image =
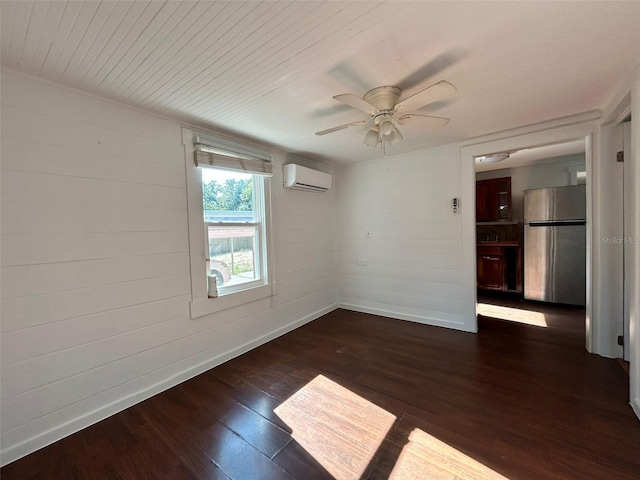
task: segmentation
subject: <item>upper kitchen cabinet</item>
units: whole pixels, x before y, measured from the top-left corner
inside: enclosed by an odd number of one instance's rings
[[[511,184],[511,177],[502,177],[499,178],[476,181],[476,222],[484,222],[510,221],[512,217]]]

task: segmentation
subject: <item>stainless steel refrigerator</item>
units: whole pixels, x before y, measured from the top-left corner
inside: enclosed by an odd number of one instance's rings
[[[585,305],[586,299],[586,191],[584,185],[525,190],[524,195],[524,295],[526,299],[577,305]]]

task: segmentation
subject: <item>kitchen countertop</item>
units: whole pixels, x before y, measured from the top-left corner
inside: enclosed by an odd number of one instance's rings
[[[501,246],[505,247],[508,246],[512,246],[519,247],[520,243],[517,241],[478,241],[477,244],[479,246]]]
[[[520,221],[509,221],[501,220],[503,221],[485,222],[476,222],[477,227],[478,226],[496,226],[511,225],[515,225],[523,223]]]

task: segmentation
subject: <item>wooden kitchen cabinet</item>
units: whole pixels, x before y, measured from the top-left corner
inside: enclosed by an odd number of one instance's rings
[[[511,193],[511,177],[501,177],[501,178],[482,180],[476,182],[476,222],[510,221],[512,216]]]
[[[495,245],[477,245],[477,288],[483,290],[491,290],[518,293],[522,293],[522,253],[521,248],[517,242],[489,242]]]
[[[477,286],[479,289],[496,290],[503,290],[505,278],[504,263],[504,257],[501,247],[477,247]]]
[[[489,188],[490,186],[489,181],[476,181],[476,222],[489,221],[488,218],[490,218],[490,210],[489,199],[490,195]]]

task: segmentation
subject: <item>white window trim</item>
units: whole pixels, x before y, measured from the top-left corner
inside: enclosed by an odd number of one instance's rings
[[[205,224],[204,219],[202,187],[202,170],[195,165],[193,158],[194,144],[193,139],[195,132],[188,128],[182,128],[182,140],[185,150],[185,159],[187,199],[191,285],[190,317],[193,319],[251,302],[270,297],[275,294],[274,287],[274,274],[271,244],[272,236],[270,178],[264,178],[264,211],[264,219],[265,233],[263,239],[263,253],[267,261],[263,263],[263,269],[264,281],[258,286],[247,285],[237,290],[215,298],[208,298],[207,285],[206,258],[208,254],[203,233]]]

